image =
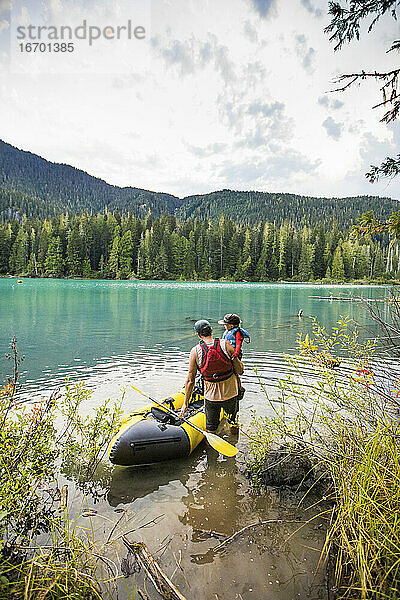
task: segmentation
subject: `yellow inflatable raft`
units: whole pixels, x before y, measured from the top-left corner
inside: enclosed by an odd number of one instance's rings
[[[127,466],[146,464],[187,456],[197,447],[204,437],[201,433],[180,419],[178,415],[174,416],[155,403],[150,403],[139,410],[128,414],[124,418],[120,428],[111,441],[109,448],[109,459],[113,464]],[[204,399],[201,395],[194,393],[190,402],[185,418],[200,428],[205,429]],[[173,410],[179,411],[184,401],[184,391],[180,391],[175,394],[160,401],[164,405]]]

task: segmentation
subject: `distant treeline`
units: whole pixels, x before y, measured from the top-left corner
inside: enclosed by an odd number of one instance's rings
[[[340,281],[360,279],[398,278],[400,266],[398,248],[390,248],[386,237],[355,239],[350,232],[341,230],[335,222],[326,228],[323,224],[295,227],[289,220],[279,226],[267,222],[252,226],[237,223],[223,216],[217,221],[196,219],[180,221],[174,216],[166,214],[156,219],[149,214],[144,220],[131,215],[121,216],[117,211],[100,214],[61,215],[50,220],[31,219],[15,220],[0,224],[0,273],[46,277],[86,277],[120,279],[135,277],[143,279],[220,279],[258,281],[292,280],[305,281],[320,280],[325,278]]]

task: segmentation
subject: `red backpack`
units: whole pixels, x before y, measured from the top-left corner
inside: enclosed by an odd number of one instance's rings
[[[208,347],[202,339],[199,344],[202,350],[201,364],[199,365],[199,369],[205,381],[218,382],[227,380],[234,372],[231,360],[224,354],[221,348],[220,340],[215,338],[213,346]]]

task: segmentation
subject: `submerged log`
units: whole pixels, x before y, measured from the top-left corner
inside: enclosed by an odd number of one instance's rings
[[[166,600],[187,600],[174,585],[163,571],[157,562],[151,554],[145,544],[141,542],[131,542],[124,536],[122,536],[123,542],[130,552],[134,554],[152,582],[158,593]]]
[[[277,524],[279,525],[289,523],[294,523],[299,524],[304,522],[296,520],[269,519],[271,520],[261,521],[244,527],[226,539],[217,546],[212,549],[214,553],[218,552],[222,549],[224,549],[226,545],[238,538],[239,536],[248,531],[258,527],[267,525],[272,524]]]
[[[201,535],[205,538],[210,538],[212,537],[226,539],[228,536],[226,534],[222,533],[212,530],[194,529],[192,534],[198,534],[200,538]]]

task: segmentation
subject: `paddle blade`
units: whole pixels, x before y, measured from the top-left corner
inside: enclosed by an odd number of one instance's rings
[[[222,454],[228,457],[233,457],[238,453],[238,449],[234,446],[220,437],[214,434],[203,431],[204,434],[209,444],[216,450]]]

